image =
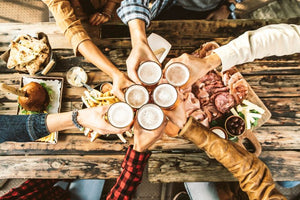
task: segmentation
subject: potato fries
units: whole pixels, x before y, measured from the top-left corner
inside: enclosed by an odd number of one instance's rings
[[[97,90],[93,89],[92,91],[84,91],[84,96],[81,97],[82,100],[85,106],[89,108],[92,107],[102,106],[106,105],[110,105],[114,103],[121,101],[109,91],[103,93]],[[87,128],[84,131],[84,135],[90,138],[91,143],[92,142],[102,134]],[[126,139],[124,138],[122,134],[117,134],[120,139],[123,143],[126,143]]]
[[[47,136],[44,137],[37,140],[35,141],[43,142],[56,143],[56,136],[57,132],[52,132],[54,133],[51,133]]]

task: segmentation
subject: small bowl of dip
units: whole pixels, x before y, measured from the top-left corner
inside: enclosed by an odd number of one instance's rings
[[[211,131],[217,135],[221,138],[228,140],[226,139],[228,139],[228,135],[225,130],[221,127],[214,127],[210,128],[210,130]]]
[[[229,135],[230,134],[232,136],[240,136],[244,134],[246,128],[244,119],[238,116],[231,116],[227,118],[225,122],[225,129]]]
[[[69,84],[76,87],[81,87],[84,85],[81,83],[86,83],[88,79],[87,73],[85,72],[83,68],[79,67],[72,67],[67,71],[66,78]]]

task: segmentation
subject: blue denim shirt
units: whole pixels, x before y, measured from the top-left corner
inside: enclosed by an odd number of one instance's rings
[[[7,141],[25,142],[34,141],[50,134],[45,123],[47,114],[34,114],[32,115],[0,115],[0,143]]]

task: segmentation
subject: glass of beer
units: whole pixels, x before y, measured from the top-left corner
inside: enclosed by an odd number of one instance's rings
[[[144,105],[144,104],[148,103],[149,99],[149,94],[146,88],[141,85],[136,84],[134,85],[133,85],[128,88],[127,89],[125,93],[125,101],[133,108],[137,109]]]
[[[167,67],[165,72],[165,76],[168,82],[172,85],[176,87],[180,87],[184,85],[188,82],[190,75],[189,69],[182,63],[178,62],[174,62]]]
[[[175,87],[167,83],[165,83],[157,86],[154,90],[152,94],[152,98],[154,103],[159,106],[165,109],[174,109],[177,103],[178,95],[177,91]]]
[[[145,61],[147,62],[143,62],[139,67],[137,71],[138,77],[144,86],[153,86],[157,84],[161,78],[162,76],[162,72],[161,68],[159,64],[153,61]]]
[[[160,127],[164,120],[164,114],[161,108],[158,106],[154,104],[146,104],[143,106],[138,110],[137,117],[138,122],[141,127],[147,130],[153,130],[158,128],[159,127]]]
[[[133,110],[127,103],[123,102],[119,102],[112,104],[109,108],[107,112],[107,119],[109,123],[113,126],[117,128],[123,128],[128,126],[132,124],[134,117],[134,112]]]

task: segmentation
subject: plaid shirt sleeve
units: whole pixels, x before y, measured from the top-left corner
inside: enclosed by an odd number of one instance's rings
[[[53,179],[29,179],[19,186],[19,187],[11,189],[9,192],[4,195],[0,197],[0,200],[42,200],[40,199],[47,200],[70,200],[70,197],[68,192],[57,186],[55,187],[52,186],[59,180]]]
[[[121,3],[120,7],[117,9],[117,13],[121,20],[127,25],[130,20],[136,19],[140,19],[146,22],[146,27],[150,26],[150,21],[160,14],[164,8],[165,8],[169,5],[173,4],[176,1],[168,0],[154,0],[152,4],[150,9],[149,4],[149,0],[123,0]]]
[[[151,154],[151,152],[138,152],[134,150],[132,144],[128,149],[123,161],[122,166],[123,169],[118,179],[117,180],[115,185],[114,185],[106,199],[109,200],[127,200],[131,199],[137,187],[140,183],[142,179],[142,175],[144,170],[144,168]]]
[[[63,32],[65,36],[69,41],[72,45],[75,55],[78,55],[78,48],[79,44],[86,40],[91,40],[81,23],[76,17],[74,13],[74,11],[69,0],[43,0],[43,1],[48,7],[54,16],[57,24]]]

